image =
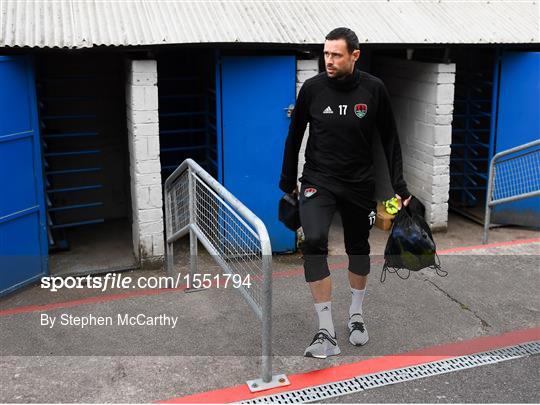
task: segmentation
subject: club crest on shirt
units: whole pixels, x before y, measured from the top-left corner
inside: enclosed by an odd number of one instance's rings
[[[304,196],[307,198],[309,198],[314,195],[317,191],[317,189],[315,188],[309,187],[311,188],[306,188],[304,191]]]
[[[365,104],[356,104],[354,107],[354,111],[357,117],[362,118],[367,114],[367,105]]]

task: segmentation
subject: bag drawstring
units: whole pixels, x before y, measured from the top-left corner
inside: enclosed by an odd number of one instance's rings
[[[410,277],[411,271],[407,269],[403,269],[407,271],[407,276],[403,276],[399,274],[399,270],[403,270],[400,268],[389,267],[385,260],[382,270],[380,280],[382,284],[386,279],[386,273],[393,273],[397,274],[400,279],[405,280]],[[435,253],[436,263],[428,268],[435,270],[437,275],[441,277],[445,277],[449,274],[447,271],[442,269],[440,259],[436,251]]]
[[[386,272],[391,273],[396,273],[400,279],[407,280],[410,276],[411,271],[407,269],[405,269],[407,272],[407,276],[403,276],[399,274],[399,270],[401,270],[401,268],[396,268],[387,266],[387,264],[385,263],[382,270],[380,280],[382,284],[385,280],[386,278]]]
[[[430,268],[434,268],[436,270],[436,274],[440,276],[441,277],[445,277],[449,274],[448,273],[447,271],[442,269],[440,259],[437,253],[438,252],[435,252],[436,264],[430,267]]]

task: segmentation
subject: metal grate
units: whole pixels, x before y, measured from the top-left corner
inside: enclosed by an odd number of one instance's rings
[[[168,231],[168,235],[172,235],[180,231],[188,225],[190,220],[189,211],[189,198],[188,175],[187,171],[183,173],[172,183],[170,191],[165,195],[167,196],[170,209],[170,223]]]
[[[351,379],[304,389],[267,396],[240,402],[247,404],[275,403],[279,404],[300,403],[314,402],[383,386],[451,372],[523,357],[540,354],[540,341],[538,341],[490,351],[464,356],[383,372],[356,377]]]
[[[504,160],[498,161],[494,168],[494,177],[493,200],[497,200],[528,193],[540,190],[540,147],[525,154],[514,156]]]
[[[193,203],[192,224],[199,232],[199,236],[203,236],[214,249],[210,252],[227,273],[240,275],[243,281],[248,275],[251,283],[249,288],[240,287],[241,292],[248,295],[258,309],[259,316],[263,309],[263,258],[262,245],[259,237],[252,227],[245,221],[237,211],[233,208],[197,175],[186,170],[171,185],[170,191],[167,195],[171,212],[170,217],[170,230],[169,235],[173,235],[190,224],[189,193],[189,176],[191,176],[193,184]]]
[[[243,280],[248,275],[252,286],[248,288],[242,288],[253,300],[261,312],[263,305],[262,291],[263,271],[263,258],[261,241],[256,233],[237,212],[214,191],[193,173],[195,193],[195,224],[200,230],[223,260],[227,273],[240,275]]]
[[[488,237],[491,215],[491,211],[494,206],[536,196],[540,196],[540,139],[503,151],[496,154],[491,161],[489,174],[487,198],[485,208],[485,218],[483,240],[484,245],[488,242]]]

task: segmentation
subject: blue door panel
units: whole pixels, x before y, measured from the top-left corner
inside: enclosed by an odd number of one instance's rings
[[[4,57],[0,56],[0,80],[2,92],[0,98],[0,117],[3,119],[0,121],[1,135],[12,134],[27,131],[32,128],[32,121],[33,117],[29,109],[36,106],[29,106],[29,97],[27,85],[28,68],[26,65],[26,60]]]
[[[501,57],[497,123],[497,127],[495,139],[495,154],[540,138],[540,52],[505,52]],[[508,223],[532,226],[540,226],[540,198],[536,197],[494,207],[492,223]]]
[[[0,295],[10,292],[35,280],[48,272],[46,222],[42,174],[41,149],[38,124],[34,74],[32,61],[25,56],[10,57],[0,56],[0,233]]]
[[[231,192],[260,218],[266,225],[274,252],[295,251],[295,234],[278,221],[277,208],[281,193],[278,187],[284,146],[290,120],[286,113],[287,107],[295,101],[296,62],[294,56],[225,56],[221,61],[222,150],[222,179],[225,186]]]
[[[505,52],[502,56],[500,75],[496,142],[495,153],[503,151],[540,138],[540,52]]]
[[[41,268],[41,256],[40,241],[38,232],[21,232],[21,230],[30,230],[34,228],[35,224],[39,222],[39,211],[34,211],[13,220],[0,223],[0,250],[7,253],[0,257],[1,278],[2,286],[16,287],[21,284],[42,275],[35,270]],[[3,271],[7,269],[12,271]]]
[[[10,140],[3,140],[1,144],[1,149],[2,159],[0,159],[0,182],[3,186],[2,192],[4,196],[0,205],[0,217],[37,205],[37,197],[34,185],[34,173],[33,150],[34,146],[33,137],[26,137]]]

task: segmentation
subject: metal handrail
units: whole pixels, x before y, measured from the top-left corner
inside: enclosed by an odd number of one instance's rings
[[[192,276],[197,270],[197,240],[203,245],[223,271],[229,274],[249,273],[254,267],[262,273],[262,286],[259,296],[256,290],[250,291],[243,286],[237,288],[262,323],[262,367],[260,379],[248,381],[250,390],[256,391],[289,384],[285,375],[272,376],[272,347],[271,343],[272,313],[272,250],[269,235],[263,222],[239,200],[192,159],[186,159],[165,181],[166,267],[168,276],[173,277],[174,261],[173,243],[189,233],[190,237],[190,271]],[[239,228],[243,234],[237,234]]]
[[[256,230],[260,234],[262,253],[271,256],[271,247],[269,235],[263,222],[239,200],[216,180],[198,164],[191,159],[187,159],[166,179],[165,186],[166,193],[170,189],[170,185],[184,172],[188,169],[199,177],[221,197],[237,210]],[[170,239],[174,238],[173,242],[180,237],[171,234]]]
[[[508,155],[514,154],[529,149],[540,147],[540,139],[497,153],[492,159],[490,163],[488,185],[486,200],[485,211],[484,231],[483,236],[482,243],[485,244],[488,242],[488,237],[491,215],[491,208],[497,205],[533,197],[540,196],[540,189],[496,199],[493,198],[494,190],[495,168],[502,158]],[[533,167],[534,172],[529,174],[532,178],[536,175],[540,179],[540,167]],[[522,155],[511,159],[517,160],[527,155]],[[540,151],[534,150],[530,153],[539,153]]]

